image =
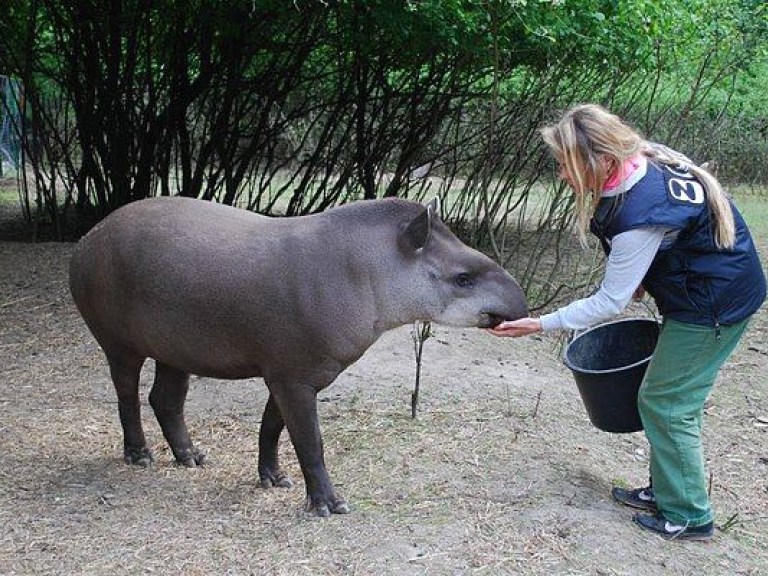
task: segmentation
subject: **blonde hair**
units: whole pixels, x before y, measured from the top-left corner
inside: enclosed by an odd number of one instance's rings
[[[599,202],[607,179],[628,159],[640,153],[658,163],[685,168],[704,186],[709,210],[714,221],[714,242],[719,249],[731,249],[735,242],[735,225],[732,209],[726,193],[716,177],[702,167],[697,166],[686,157],[666,147],[648,142],[636,131],[618,117],[601,106],[594,104],[580,104],[567,111],[559,121],[540,130],[542,138],[558,161],[569,174],[576,196],[577,231],[584,244],[590,221]]]

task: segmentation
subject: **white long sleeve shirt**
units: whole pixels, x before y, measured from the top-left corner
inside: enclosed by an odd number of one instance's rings
[[[662,226],[634,229],[617,235],[613,238],[610,255],[606,264],[605,274],[599,289],[595,294],[587,298],[577,300],[549,314],[540,317],[542,329],[546,331],[558,329],[584,329],[606,320],[620,313],[625,309],[649,268],[668,230]]]

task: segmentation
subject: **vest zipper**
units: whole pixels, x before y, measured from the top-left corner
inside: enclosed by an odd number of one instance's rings
[[[721,327],[719,322],[717,302],[715,298],[714,291],[712,287],[712,283],[710,279],[707,279],[706,282],[707,290],[708,290],[711,303],[712,314],[714,315],[714,320],[715,336],[716,340],[721,340]]]

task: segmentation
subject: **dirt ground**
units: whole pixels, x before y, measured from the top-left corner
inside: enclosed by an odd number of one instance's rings
[[[284,437],[280,455],[297,485],[292,489],[260,489],[256,469],[257,431],[267,391],[259,379],[231,382],[194,378],[186,409],[193,438],[210,459],[207,466],[192,470],[175,465],[146,401],[152,366],[148,365],[142,387],[146,433],[157,460],[152,470],[125,466],[115,396],[101,352],[81,321],[68,295],[66,270],[71,244],[32,244],[0,241],[0,574],[55,574],[462,575],[466,574],[563,575],[768,575],[768,311],[763,310],[721,375],[706,410],[704,437],[718,528],[714,540],[707,543],[666,542],[631,523],[632,512],[610,500],[611,484],[640,485],[647,479],[647,446],[642,434],[607,434],[591,426],[571,374],[562,363],[556,338],[497,339],[481,331],[436,327],[436,336],[425,343],[420,415],[412,421],[409,408],[415,365],[409,326],[388,333],[321,395],[320,410],[329,473],[353,510],[349,515],[320,519],[303,514],[304,485],[290,444]]]

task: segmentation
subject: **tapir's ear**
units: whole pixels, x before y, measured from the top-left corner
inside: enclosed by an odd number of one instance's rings
[[[436,215],[437,199],[435,199],[426,206],[423,211],[407,224],[400,238],[402,248],[409,250],[417,250],[422,248],[428,243],[431,236],[433,219]]]
[[[427,206],[428,209],[431,210],[431,215],[436,216],[440,216],[441,209],[439,197],[435,197]]]

